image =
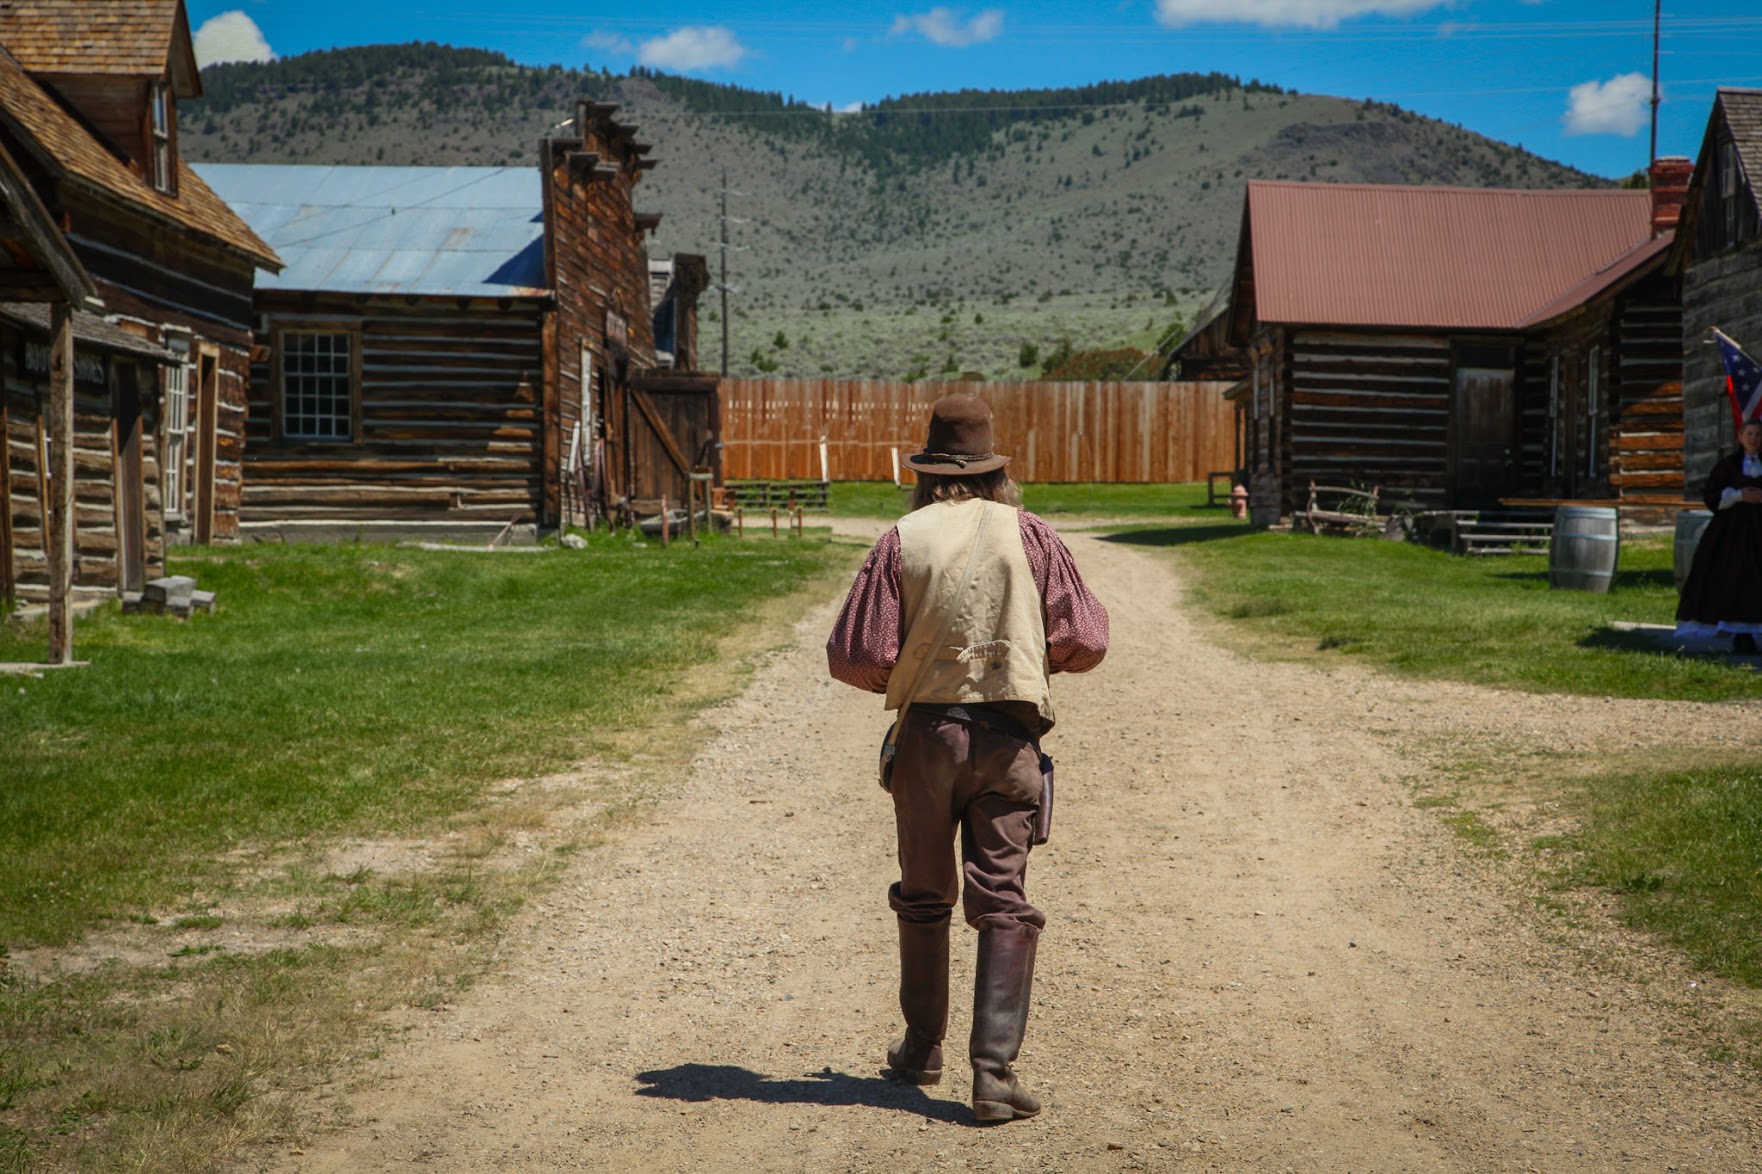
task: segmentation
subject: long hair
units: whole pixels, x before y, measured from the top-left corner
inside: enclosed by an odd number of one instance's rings
[[[979,498],[1018,508],[1022,507],[1022,494],[1019,486],[1010,477],[1006,466],[985,473],[966,475],[945,475],[917,472],[910,507],[913,512],[935,502]]]

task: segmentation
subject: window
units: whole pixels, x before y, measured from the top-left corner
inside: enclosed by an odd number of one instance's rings
[[[353,439],[353,340],[351,334],[298,331],[284,331],[281,335],[281,434],[287,440],[349,441]]]
[[[1594,346],[1587,354],[1587,368],[1585,414],[1586,420],[1586,473],[1588,477],[1596,477],[1598,469],[1598,425],[1600,413],[1600,374],[1599,369],[1600,351]]]
[[[1548,416],[1548,478],[1558,476],[1560,444],[1562,429],[1560,415],[1560,397],[1561,357],[1555,354],[1550,361]]]
[[[174,193],[174,173],[171,128],[171,105],[167,85],[163,82],[156,82],[151,85],[150,100],[150,176],[152,184],[159,192]]]
[[[165,368],[163,422],[165,440],[161,473],[163,508],[165,515],[172,518],[181,517],[184,511],[188,441],[190,432],[188,343],[179,340],[169,340],[166,347],[181,357],[179,361]]]
[[[1719,181],[1723,229],[1723,245],[1730,246],[1739,242],[1739,209],[1738,188],[1739,165],[1734,142],[1726,141],[1720,145]]]

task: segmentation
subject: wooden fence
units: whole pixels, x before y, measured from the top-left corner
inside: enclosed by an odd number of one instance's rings
[[[978,395],[993,406],[997,449],[1016,458],[1010,468],[1017,480],[1043,482],[1186,482],[1203,480],[1208,472],[1234,467],[1233,411],[1222,395],[1231,384],[1216,382],[1040,382],[1000,383],[726,379],[721,382],[723,465],[728,479],[890,480],[895,476],[894,449],[902,456],[918,451],[924,442],[929,406],[937,397],[959,391]]]

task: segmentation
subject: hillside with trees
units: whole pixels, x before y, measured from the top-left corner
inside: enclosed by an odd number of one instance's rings
[[[181,107],[181,148],[197,161],[531,166],[539,140],[571,116],[579,97],[618,104],[660,161],[637,190],[642,208],[664,214],[650,251],[703,253],[718,266],[719,198],[728,187],[731,372],[925,378],[974,372],[995,378],[1037,374],[1053,355],[1069,363],[1073,351],[1149,349],[1202,305],[1229,269],[1247,179],[1533,187],[1600,186],[1608,182],[1390,104],[1295,93],[1221,74],[1177,74],[1077,88],[1000,92],[966,90],[890,98],[854,112],[827,112],[785,95],[663,74],[522,66],[494,52],[415,44],[352,48],[204,70],[205,97]],[[719,359],[721,326],[713,293],[704,302],[705,360]]]

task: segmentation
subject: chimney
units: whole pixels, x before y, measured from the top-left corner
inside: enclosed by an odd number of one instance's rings
[[[1650,181],[1652,197],[1652,235],[1656,237],[1674,229],[1678,222],[1694,166],[1692,161],[1685,157],[1660,157],[1653,162],[1650,169]]]

